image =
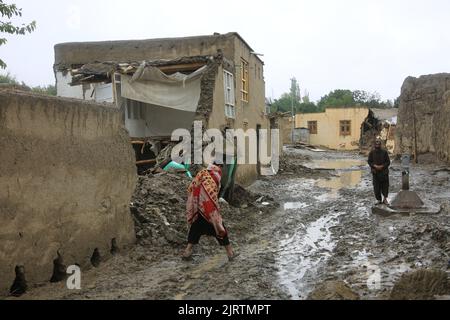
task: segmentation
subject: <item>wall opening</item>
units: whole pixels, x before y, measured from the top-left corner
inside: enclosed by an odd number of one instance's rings
[[[119,251],[119,247],[118,247],[116,238],[113,238],[111,241],[111,247],[110,252],[112,255],[116,255]]]
[[[98,248],[95,248],[91,257],[90,261],[92,265],[92,266],[97,267],[101,266],[100,265],[101,259],[100,253]]]
[[[28,287],[27,282],[25,276],[25,270],[24,266],[18,264],[15,268],[15,279],[10,289],[10,295],[13,296],[18,297],[22,295],[27,291]]]
[[[60,282],[66,279],[67,275],[66,271],[67,269],[63,262],[63,258],[58,249],[57,253],[57,257],[53,262],[53,273],[50,282],[54,283],[59,282]]]

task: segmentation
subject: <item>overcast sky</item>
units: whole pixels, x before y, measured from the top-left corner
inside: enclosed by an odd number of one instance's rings
[[[266,86],[266,96],[276,98],[289,89],[290,78],[295,77],[299,80],[302,91],[306,88],[314,101],[334,89],[359,89],[379,92],[384,99],[394,99],[399,95],[401,86],[405,77],[442,72],[450,72],[450,0],[331,0],[225,1],[141,0],[5,0],[9,3],[14,2],[23,8],[23,21],[37,20],[38,28],[32,35],[10,38],[8,45],[0,47],[0,56],[8,64],[8,72],[32,86],[55,83],[52,68],[54,56],[53,45],[62,42],[157,38],[163,37],[200,35],[238,31],[256,52],[264,54]]]

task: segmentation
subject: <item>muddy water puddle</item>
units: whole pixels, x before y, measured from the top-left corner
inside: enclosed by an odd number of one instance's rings
[[[313,278],[317,272],[320,265],[325,262],[330,257],[335,245],[332,236],[330,228],[338,224],[338,218],[341,213],[336,213],[322,217],[309,225],[308,227],[297,230],[293,236],[282,240],[280,243],[280,249],[278,258],[280,283],[285,287],[293,299],[302,299],[306,298],[307,284],[306,277]]]
[[[355,159],[334,159],[332,160],[313,160],[305,165],[312,169],[333,170],[337,175],[327,179],[323,178],[316,180],[299,178],[291,182],[288,189],[293,197],[298,197],[304,201],[288,201],[283,204],[284,214],[297,215],[298,219],[294,220],[297,225],[292,235],[287,235],[286,238],[280,240],[277,261],[279,282],[293,299],[306,299],[314,284],[321,266],[325,264],[332,255],[336,244],[336,239],[333,239],[332,229],[339,225],[339,217],[346,213],[341,211],[337,212],[330,209],[339,199],[339,190],[359,187],[363,180],[363,166],[367,165],[364,161]],[[322,209],[323,213],[311,222],[303,222],[304,218],[317,214],[317,209]]]
[[[334,170],[345,169],[360,168],[368,164],[364,161],[359,159],[332,159],[326,160],[316,159],[309,162],[305,164],[305,166],[312,169]]]

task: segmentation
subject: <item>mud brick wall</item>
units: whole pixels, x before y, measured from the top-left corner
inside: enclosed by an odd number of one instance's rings
[[[400,154],[404,152],[414,152],[414,146],[417,145],[417,155],[429,153],[433,153],[442,160],[450,162],[450,104],[449,100],[450,94],[450,73],[442,73],[433,75],[421,76],[420,78],[408,77],[403,84],[401,93],[396,136],[396,146],[395,153]]]
[[[128,246],[135,241],[134,227],[129,208],[130,199],[136,184],[136,175],[133,152],[117,109],[97,104],[75,100],[50,97],[9,90],[0,90],[0,296],[7,294],[15,276],[14,270],[17,265],[23,265],[29,285],[50,280],[52,275],[53,263],[59,249],[66,265],[78,264],[83,268],[90,268],[90,259],[96,247],[104,260],[110,255],[112,239],[116,239],[119,248]]]

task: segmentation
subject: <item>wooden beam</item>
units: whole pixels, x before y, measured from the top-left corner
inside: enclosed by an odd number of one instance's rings
[[[194,71],[206,65],[206,63],[204,62],[195,62],[197,63],[182,64],[174,65],[162,66],[158,67],[162,72],[167,73],[171,73],[189,71]]]
[[[156,164],[156,159],[151,159],[153,160],[146,160],[136,161],[136,165],[137,165],[140,166],[138,165],[152,164]]]

